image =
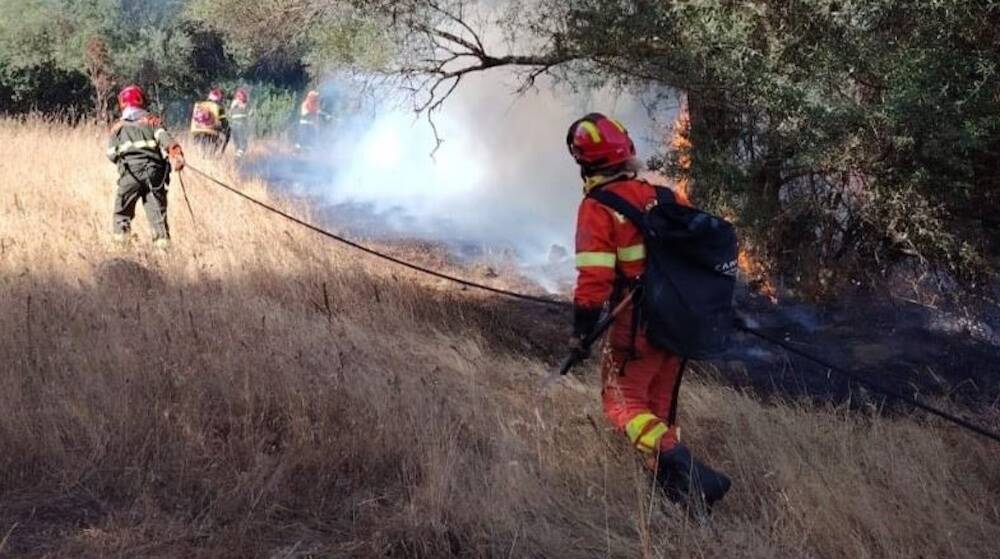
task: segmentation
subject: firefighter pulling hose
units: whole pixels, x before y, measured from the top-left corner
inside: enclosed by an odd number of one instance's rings
[[[916,407],[999,443],[999,434],[871,381],[878,375],[847,371],[736,321],[731,306],[735,267],[735,236],[730,225],[693,208],[683,195],[639,180],[635,148],[623,125],[603,115],[591,114],[572,124],[567,137],[568,148],[580,167],[584,194],[578,213],[576,258],[579,276],[574,298],[574,333],[567,358],[558,372],[545,380],[546,386],[589,356],[592,346],[609,330],[609,340],[601,355],[603,406],[609,419],[643,455],[657,485],[667,499],[682,504],[696,515],[704,518],[732,487],[729,477],[696,460],[680,439],[676,413],[678,389],[686,360],[707,357],[725,346],[726,333],[734,327],[795,353],[886,396]],[[319,234],[369,254],[425,274],[500,295],[552,306],[565,307],[561,301],[513,292],[455,277],[393,257],[325,230],[251,196],[189,165],[188,169],[218,187]]]
[[[108,159],[117,166],[119,175],[114,210],[113,231],[115,243],[126,244],[131,240],[131,223],[134,217],[136,204],[141,200],[153,234],[153,243],[156,248],[166,250],[170,244],[170,234],[167,216],[167,189],[169,185],[171,168],[180,172],[184,167],[185,159],[181,147],[166,130],[161,118],[146,110],[146,96],[138,85],[129,85],[118,94],[118,103],[122,113],[119,121],[114,124],[110,131],[107,152]]]

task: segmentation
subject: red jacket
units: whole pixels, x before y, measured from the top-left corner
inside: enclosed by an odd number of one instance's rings
[[[598,309],[611,298],[617,270],[627,278],[637,278],[643,274],[645,266],[645,248],[640,231],[623,216],[593,199],[586,196],[581,203],[578,212],[576,238],[576,261],[578,277],[574,298],[576,307],[587,309]],[[655,190],[649,183],[637,180],[622,180],[606,184],[601,188],[619,195],[639,208],[645,208],[655,200]]]
[[[637,227],[620,214],[586,196],[579,206],[576,236],[576,261],[578,276],[574,297],[577,315],[577,335],[585,334],[579,330],[592,326],[601,308],[610,298],[614,289],[617,271],[626,279],[637,279],[644,273],[646,251],[642,235]],[[655,187],[646,181],[635,179],[625,179],[611,182],[601,187],[622,197],[639,208],[646,209],[656,200]],[[689,205],[683,194],[676,194],[679,203]]]

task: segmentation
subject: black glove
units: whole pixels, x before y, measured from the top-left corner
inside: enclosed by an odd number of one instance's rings
[[[584,345],[584,339],[573,335],[570,339],[567,345],[568,353],[569,358],[576,362],[583,361],[590,357],[591,349],[590,347]]]
[[[600,319],[601,313],[601,307],[591,309],[577,306],[574,309],[574,318],[573,337],[583,340],[592,334]]]
[[[590,349],[584,346],[582,337],[572,336],[569,341],[567,354],[562,363],[559,371],[560,375],[565,375],[577,364],[587,359],[590,354]]]
[[[576,364],[590,357],[591,349],[585,345],[585,341],[594,331],[601,315],[601,308],[591,309],[580,307],[574,307],[574,321],[573,334],[569,339],[567,356],[563,362],[561,369],[561,374],[566,374]]]

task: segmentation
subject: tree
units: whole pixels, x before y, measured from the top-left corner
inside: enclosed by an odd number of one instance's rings
[[[106,40],[98,35],[88,40],[85,53],[85,64],[88,76],[94,92],[94,102],[96,115],[99,122],[106,123],[110,121],[109,111],[115,82],[112,66],[112,58]]]
[[[228,73],[234,73],[233,64],[226,58],[217,35],[201,31],[183,17],[184,0],[126,2],[114,0],[0,0],[0,78],[12,101],[10,110],[35,109],[61,112],[86,108],[88,97],[98,118],[105,119],[107,97],[113,88],[126,82],[136,82],[175,94],[189,93]],[[91,92],[80,91],[89,84]]]
[[[225,37],[227,50],[246,68],[252,69],[258,78],[286,77],[307,69],[314,79],[344,68],[372,71],[384,66],[392,49],[388,39],[373,19],[346,1],[273,0],[269,2],[247,2],[240,0],[194,0],[187,8],[188,17],[206,28],[217,31]]]

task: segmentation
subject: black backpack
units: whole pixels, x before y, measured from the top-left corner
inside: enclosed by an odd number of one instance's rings
[[[685,358],[708,359],[718,356],[726,350],[734,322],[733,297],[737,269],[738,247],[734,226],[722,218],[679,204],[670,188],[656,186],[657,203],[644,212],[620,196],[604,189],[596,189],[587,196],[619,213],[632,222],[642,233],[646,248],[646,269],[641,285],[642,295],[639,309],[650,343]]]

